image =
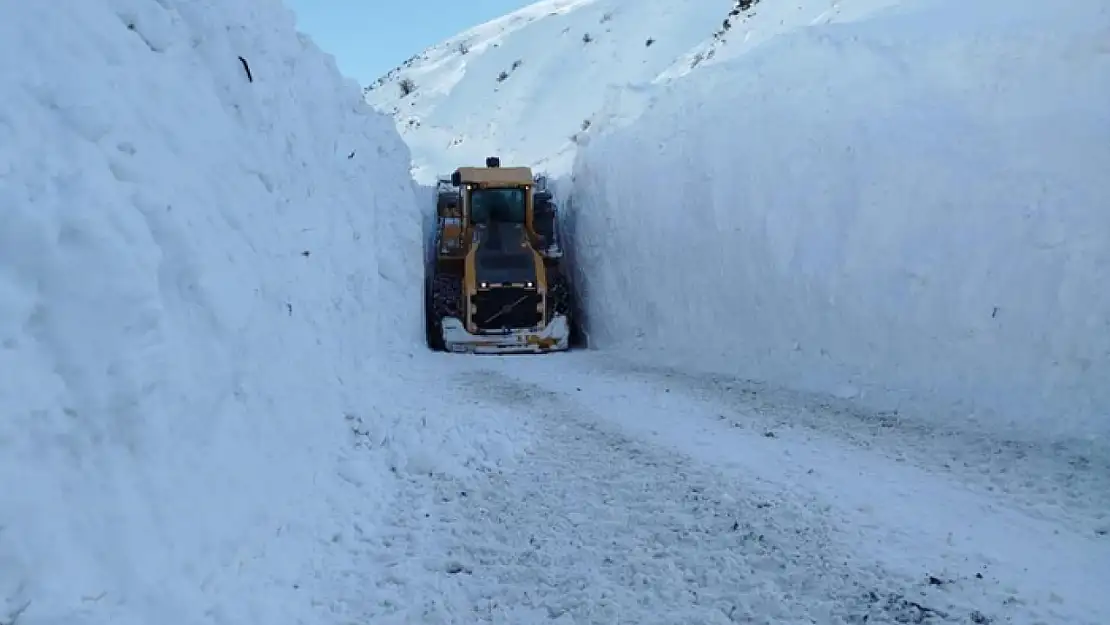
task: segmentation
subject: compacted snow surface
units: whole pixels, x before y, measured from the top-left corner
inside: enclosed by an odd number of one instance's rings
[[[1016,467],[1012,458],[962,452],[959,463],[938,459],[937,451],[959,451],[958,441],[938,442],[911,430],[890,436],[897,423],[880,426],[812,398],[753,388],[738,380],[639,367],[605,354],[580,353],[519,364],[512,359],[463,361],[449,383],[474,389],[467,406],[499,405],[516,413],[532,442],[529,453],[514,464],[472,479],[410,479],[407,497],[418,506],[392,516],[389,531],[369,551],[391,570],[368,595],[389,597],[369,610],[374,623],[426,623],[1066,623],[1098,625],[1110,614],[1102,586],[1110,574],[1110,544],[1088,525],[1070,523],[1060,511],[1080,513],[1087,522],[1106,512],[1107,466],[1078,466],[1035,449],[1023,450],[1031,468]],[[1066,499],[1073,491],[1098,494],[1093,511]],[[1030,487],[1024,494],[996,487],[1011,481]],[[823,422],[795,419],[816,410]]]
[[[420,242],[430,196],[411,179],[448,163],[430,134],[408,133],[415,160],[387,116],[374,114],[277,2],[89,0],[79,3],[7,3],[0,7],[0,482],[0,625],[364,623],[721,623],[1106,625],[1110,620],[1110,456],[1106,455],[1108,351],[1106,170],[1109,166],[1107,11],[1091,0],[1053,8],[928,1],[872,17],[892,1],[763,3],[733,26],[727,43],[711,35],[733,2],[682,5],[681,20],[614,1],[543,2],[438,47],[444,65],[534,46],[538,50],[589,20],[597,78],[619,63],[626,42],[642,48],[644,69],[611,75],[609,96],[536,109],[531,127],[500,134],[465,76],[420,101],[462,136],[518,146],[528,159],[575,166],[562,181],[593,351],[538,357],[472,358],[430,353],[422,345]],[[569,143],[559,135],[595,112],[623,117],[604,134]],[[552,56],[545,70],[513,76],[582,91]],[[554,128],[524,151],[531,130]]]

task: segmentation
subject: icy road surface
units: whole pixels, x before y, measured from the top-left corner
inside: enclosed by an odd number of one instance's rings
[[[347,607],[377,623],[820,623],[1059,623],[1101,625],[1110,622],[1106,583],[1110,578],[1110,539],[1105,535],[1110,481],[1105,459],[1074,455],[1077,450],[974,441],[908,429],[891,419],[854,413],[844,407],[731,381],[639,368],[603,355],[582,352],[538,358],[460,358],[454,386],[470,398],[461,408],[481,420],[491,405],[514,412],[536,443],[517,463],[473,483],[435,476],[411,476],[408,496],[414,507],[397,510],[384,536],[366,540],[367,556],[393,572],[370,590],[362,586]]]

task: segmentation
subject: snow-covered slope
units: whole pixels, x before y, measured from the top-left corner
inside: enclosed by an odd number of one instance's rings
[[[467,31],[417,55],[367,88],[367,101],[392,115],[414,154],[415,176],[424,183],[464,162],[481,163],[486,155],[499,154],[507,162],[535,165],[557,175],[568,170],[577,145],[602,128],[622,124],[635,117],[652,95],[651,86],[685,75],[693,68],[738,54],[775,35],[811,23],[854,19],[898,2],[892,0],[644,0],[544,0]]]
[[[1103,1],[1079,0],[1046,11],[1032,3],[966,3],[953,0],[923,0],[858,23],[821,26],[791,34],[674,83],[636,124],[590,143],[575,165],[573,227],[592,340],[601,348],[641,347],[719,370],[886,403],[950,414],[961,427],[978,420],[1021,425],[1015,435],[1110,435],[1110,185],[1110,15]]]
[[[497,452],[474,420],[455,424],[453,407],[426,394],[426,375],[408,364],[420,348],[420,223],[409,173],[409,154],[388,119],[365,106],[359,85],[341,80],[331,60],[294,31],[293,15],[277,1],[85,0],[78,2],[0,2],[0,624],[320,623],[318,612],[352,623],[376,569],[350,556],[392,504],[396,471],[452,470]]]

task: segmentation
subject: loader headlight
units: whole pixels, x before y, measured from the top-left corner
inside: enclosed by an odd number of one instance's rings
[[[526,283],[526,288],[533,288],[534,286],[533,282],[530,281]]]
[[[479,287],[484,289],[489,287],[487,286],[489,286],[487,282],[481,282]]]

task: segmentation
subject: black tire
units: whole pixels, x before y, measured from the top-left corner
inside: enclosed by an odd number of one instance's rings
[[[458,276],[441,274],[432,277],[425,303],[426,329],[428,345],[433,350],[442,351],[446,349],[442,339],[442,318],[447,317],[456,317],[461,319],[461,303],[462,287],[461,280]]]
[[[426,278],[424,282],[424,287],[423,308],[425,324],[425,338],[427,347],[434,351],[442,351],[443,347],[440,333],[437,330],[437,325],[435,321],[431,293],[431,280]]]
[[[570,348],[582,348],[587,347],[587,341],[580,321],[580,312],[574,290],[566,276],[560,269],[549,269],[548,277],[549,291],[552,302],[552,314],[561,314],[567,317],[570,334],[569,338]]]
[[[565,315],[569,317],[571,313],[571,291],[565,275],[560,272],[553,272],[549,275],[548,284],[549,297],[552,299],[552,315]]]
[[[550,301],[550,310],[552,315],[566,315],[569,332],[570,347],[577,347],[580,343],[575,308],[574,294],[568,279],[559,269],[548,272],[548,290]]]

